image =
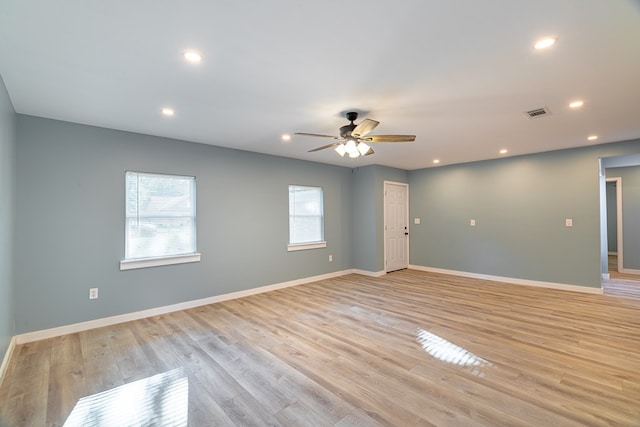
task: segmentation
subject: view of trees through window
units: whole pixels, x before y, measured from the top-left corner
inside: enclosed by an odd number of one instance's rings
[[[132,259],[191,254],[196,252],[195,178],[191,177],[132,172],[126,172],[126,238],[125,259]]]

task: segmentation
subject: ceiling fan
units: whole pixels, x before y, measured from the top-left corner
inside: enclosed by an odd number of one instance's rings
[[[399,142],[411,142],[415,141],[416,135],[367,135],[380,124],[379,122],[371,119],[365,119],[356,125],[354,122],[358,116],[358,112],[347,112],[346,117],[350,124],[342,126],[339,130],[340,137],[329,135],[299,132],[294,135],[301,135],[328,138],[332,138],[338,141],[310,150],[308,152],[314,152],[333,147],[335,147],[335,151],[343,157],[346,153],[352,158],[374,154],[374,150],[366,143],[388,142],[392,143]]]

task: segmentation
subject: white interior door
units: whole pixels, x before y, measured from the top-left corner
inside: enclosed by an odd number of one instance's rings
[[[385,208],[384,212],[385,256],[385,271],[388,272],[408,268],[408,190],[408,184],[398,183],[384,182],[384,204]]]

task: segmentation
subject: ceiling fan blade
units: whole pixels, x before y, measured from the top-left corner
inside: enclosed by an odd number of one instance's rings
[[[366,142],[370,142],[374,143],[379,142],[411,142],[415,141],[416,135],[373,135],[368,137],[360,138]]]
[[[336,146],[340,144],[340,142],[337,142],[329,144],[307,151],[310,152],[314,152],[329,148]]]
[[[365,119],[352,130],[351,135],[355,138],[359,138],[363,137],[373,130],[373,129],[379,125],[379,122],[374,120],[369,119]]]
[[[311,133],[301,133],[297,132],[299,133],[294,133],[294,135],[312,136],[317,137],[321,137],[338,139],[338,138],[332,135],[328,135]]]
[[[364,156],[368,156],[373,154],[375,153],[373,149],[374,148],[370,148],[364,155]]]

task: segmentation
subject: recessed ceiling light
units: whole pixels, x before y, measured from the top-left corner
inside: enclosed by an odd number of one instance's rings
[[[498,152],[501,154],[505,154],[508,153],[508,150],[506,149],[502,149]]]
[[[173,116],[175,113],[173,109],[171,108],[165,107],[164,109],[163,107],[161,111],[163,115],[168,116]]]
[[[283,141],[289,141],[291,139],[291,135],[289,134],[282,134],[281,138],[282,138]]]
[[[440,162],[440,160],[438,159],[434,159],[433,162],[435,164],[439,164]]]
[[[201,62],[202,58],[201,54],[195,51],[189,50],[191,51],[186,51],[184,54],[184,58],[189,62],[193,63],[197,63]]]
[[[587,139],[590,141],[594,141],[598,139],[598,136],[596,135],[591,135],[590,137],[589,135]]]
[[[579,108],[583,106],[584,105],[584,101],[580,100],[575,100],[577,101],[572,101],[569,105],[570,108]]]
[[[548,48],[554,44],[555,44],[556,40],[555,38],[551,37],[547,37],[539,40],[534,44],[534,48],[539,50]]]

